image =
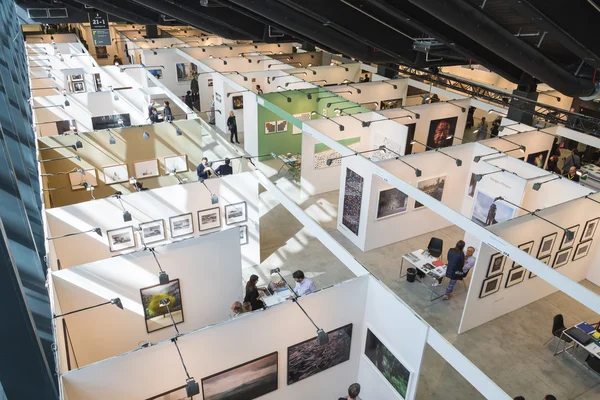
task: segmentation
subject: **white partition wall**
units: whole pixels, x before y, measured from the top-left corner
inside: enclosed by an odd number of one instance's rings
[[[374,82],[360,83],[355,83],[350,86],[345,85],[331,86],[326,88],[331,92],[344,91],[349,91],[352,93],[340,93],[341,97],[360,104],[377,102],[376,110],[380,110],[380,102],[388,100],[393,100],[402,99],[401,105],[405,105],[408,86],[408,79],[395,79],[391,80]]]

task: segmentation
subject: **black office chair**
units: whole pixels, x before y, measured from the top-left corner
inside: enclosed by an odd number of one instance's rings
[[[443,240],[438,238],[432,237],[427,247],[428,251],[431,256],[439,258],[442,254],[443,250]]]
[[[600,359],[590,354],[589,354],[585,360],[590,369],[594,370],[595,372],[600,373]]]
[[[563,340],[568,343],[572,342],[571,338],[565,336],[561,338],[562,332],[567,329],[564,324],[564,320],[562,314],[558,314],[553,317],[552,336],[549,340],[545,342],[543,346],[545,346],[556,337]]]

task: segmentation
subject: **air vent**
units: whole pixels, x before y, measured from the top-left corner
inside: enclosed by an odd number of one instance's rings
[[[48,18],[48,9],[42,8],[28,8],[27,10],[29,17],[35,19]]]
[[[51,8],[49,9],[48,10],[50,19],[51,18],[67,18],[68,16],[68,12],[66,8]]]

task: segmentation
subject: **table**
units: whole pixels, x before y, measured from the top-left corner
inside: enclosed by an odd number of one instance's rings
[[[288,288],[284,288],[274,292],[274,294],[267,296],[265,296],[261,297],[261,298],[267,307],[268,307],[281,303],[285,301],[290,297],[292,297],[292,293]]]
[[[594,357],[600,360],[600,345],[597,344],[598,340],[592,342],[585,346],[584,346],[573,338],[573,337],[566,332],[569,329],[567,329],[561,333],[560,339],[555,349],[554,355],[562,354],[566,354],[572,357],[573,359],[587,368],[590,369],[587,365],[582,362],[571,352],[568,350],[573,350],[577,348],[581,348]],[[563,340],[563,337],[567,337],[571,339],[573,344],[567,348],[567,342]],[[563,350],[558,351],[561,341],[563,344]],[[578,327],[585,322],[580,323],[573,326]]]
[[[299,157],[295,157],[287,154],[283,155],[283,154],[276,157],[281,160],[283,164],[278,171],[279,174],[283,168],[287,166],[287,173],[292,179],[297,180],[300,178],[301,164]]]
[[[596,166],[592,164],[586,164],[581,167],[580,171],[588,175],[588,178],[584,180],[580,178],[580,183],[596,190],[600,190],[600,167]]]
[[[424,250],[420,249],[402,256],[399,279],[403,278],[406,274],[402,275],[403,269],[403,264],[405,260],[418,270],[431,279],[431,285],[428,285],[422,281],[418,275],[414,278],[430,291],[430,302],[443,296],[443,293],[437,293],[434,288],[441,285],[434,286],[434,284],[438,282],[445,277],[446,271],[446,265],[435,267],[432,262],[439,261],[439,259],[427,254],[426,255]]]

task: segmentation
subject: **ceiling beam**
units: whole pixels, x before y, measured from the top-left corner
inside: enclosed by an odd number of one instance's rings
[[[82,9],[85,4],[99,10],[128,22],[143,24],[154,24],[158,23],[158,14],[155,20],[147,17],[138,12],[132,12],[123,8],[101,0],[64,0],[61,2],[68,4],[78,4]],[[82,11],[88,12],[89,10],[83,9]]]

